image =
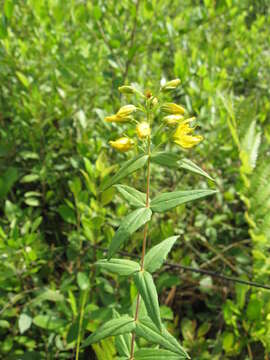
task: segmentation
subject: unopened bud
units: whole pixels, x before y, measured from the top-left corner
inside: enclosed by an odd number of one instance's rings
[[[166,83],[165,84],[162,88],[162,90],[172,90],[176,88],[181,82],[181,80],[177,78],[177,79],[172,80]]]
[[[136,106],[132,105],[126,105],[122,107],[118,110],[118,111],[116,115],[119,117],[123,117],[123,118],[127,117],[132,114],[132,113],[136,111]]]
[[[173,103],[166,103],[162,105],[161,110],[166,113],[173,114],[181,114],[181,115],[185,113],[185,109],[181,106],[177,104]]]
[[[153,97],[151,101],[152,105],[155,106],[158,104],[158,98],[157,97]]]
[[[117,89],[122,93],[127,94],[133,94],[137,91],[136,90],[133,86],[122,86]]]
[[[131,149],[134,143],[130,138],[126,137],[121,137],[123,138],[120,138],[115,141],[110,141],[109,143],[112,147],[121,152],[125,152]]]
[[[152,92],[150,90],[146,90],[145,95],[147,99],[150,99],[152,96]]]
[[[179,122],[183,121],[184,117],[183,115],[179,114],[177,115],[169,115],[164,117],[164,120],[168,126],[172,126],[178,124],[179,124]]]

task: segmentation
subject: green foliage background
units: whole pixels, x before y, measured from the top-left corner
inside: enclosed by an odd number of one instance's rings
[[[117,89],[122,84],[138,83],[145,89],[155,89],[161,78],[170,79],[179,77],[183,84],[176,93],[175,101],[182,104],[197,117],[205,141],[194,150],[186,152],[177,148],[180,157],[191,157],[215,178],[220,194],[216,197],[178,208],[151,225],[151,244],[176,234],[181,236],[170,257],[173,262],[211,270],[269,284],[270,264],[268,253],[270,245],[270,169],[269,164],[270,116],[270,5],[267,0],[190,0],[184,1],[170,0],[120,1],[30,0],[24,1],[6,0],[1,2],[0,33],[0,199],[1,207],[0,240],[0,357],[4,359],[73,359],[81,304],[86,301],[82,327],[87,334],[109,318],[113,309],[120,311],[128,309],[136,296],[134,284],[109,278],[91,265],[95,260],[103,257],[103,248],[107,248],[121,217],[127,213],[127,208],[111,188],[101,195],[97,189],[104,176],[113,173],[126,156],[109,149],[108,141],[120,134],[119,127],[105,124],[104,117],[115,112],[124,102]],[[267,359],[270,351],[270,292],[227,283],[201,275],[174,271],[168,268],[162,271],[156,279],[163,317],[169,329],[181,340],[193,359]],[[153,171],[153,189],[156,181],[163,185],[163,190],[187,189],[196,183],[200,189],[207,186],[206,180],[183,172],[155,167]],[[81,358],[115,359],[115,343],[110,339],[81,351]],[[139,231],[128,245],[128,250],[135,258],[139,252]],[[141,175],[135,174],[132,180],[142,186]]]

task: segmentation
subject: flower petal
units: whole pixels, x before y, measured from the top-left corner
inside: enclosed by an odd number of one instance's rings
[[[174,142],[184,148],[191,148],[193,147],[203,140],[203,136],[199,135],[193,136],[189,135],[185,135],[181,137],[174,140]]]

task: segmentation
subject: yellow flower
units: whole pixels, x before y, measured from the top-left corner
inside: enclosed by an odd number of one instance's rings
[[[106,117],[105,120],[107,122],[114,122],[121,123],[129,121],[131,119],[130,115],[137,109],[134,105],[126,105],[122,107],[121,107],[118,112],[114,115]]]
[[[196,128],[191,128],[188,123],[194,119],[192,118],[186,120],[182,123],[178,125],[177,129],[173,136],[174,140],[174,142],[184,148],[190,148],[196,145],[204,139],[201,135],[194,135],[196,136],[191,135],[195,129]]]
[[[179,114],[177,115],[169,115],[164,117],[164,120],[168,126],[172,126],[175,125],[184,120],[184,116]]]
[[[172,80],[166,83],[165,84],[162,88],[162,90],[172,90],[176,88],[181,82],[181,80],[177,78],[177,79]]]
[[[170,114],[181,115],[185,113],[185,109],[181,106],[177,104],[173,103],[166,103],[162,105],[161,108],[162,111]]]
[[[143,139],[150,136],[151,132],[151,130],[149,124],[146,122],[142,122],[138,124],[136,128],[137,134],[140,139]]]
[[[109,143],[112,147],[121,152],[126,152],[126,151],[130,150],[134,143],[131,139],[126,137],[121,137],[123,138],[120,138],[115,141],[109,141]]]

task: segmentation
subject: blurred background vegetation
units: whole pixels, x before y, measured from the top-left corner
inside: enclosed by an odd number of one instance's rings
[[[95,259],[102,257],[121,218],[129,210],[111,188],[101,195],[97,189],[103,177],[113,172],[127,156],[116,153],[109,148],[108,141],[120,134],[118,127],[104,123],[104,116],[112,114],[125,102],[117,89],[119,85],[135,83],[154,91],[162,78],[169,80],[178,77],[183,81],[173,100],[182,104],[196,117],[205,140],[200,146],[188,152],[175,148],[180,157],[190,157],[213,176],[220,192],[217,197],[180,207],[151,224],[151,244],[171,235],[181,235],[169,259],[176,263],[210,270],[227,275],[270,284],[270,154],[269,150],[270,136],[270,4],[268,0],[91,0],[2,0],[0,18],[0,254],[0,359],[73,359],[79,324],[79,314],[84,311],[83,331],[87,334],[111,316],[113,308],[119,311],[129,309],[136,295],[134,285],[124,280],[109,277],[92,266]],[[164,268],[156,278],[163,318],[169,328],[183,343],[194,360],[245,359],[268,360],[270,352],[270,291],[225,282],[211,277]],[[207,187],[207,180],[181,171],[153,168],[153,189],[162,185],[165,190]],[[111,360],[116,358],[114,340],[110,339],[81,351],[81,359]],[[125,250],[136,256],[139,252],[138,241],[142,235],[138,232]],[[138,174],[132,180],[141,186]]]

